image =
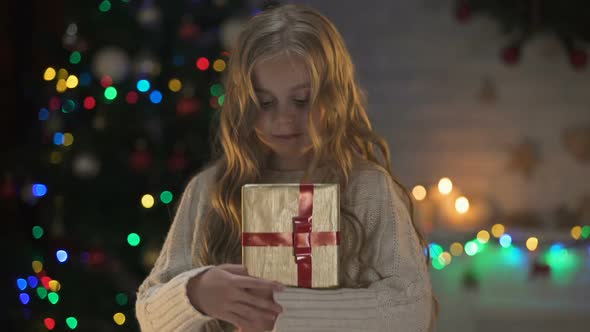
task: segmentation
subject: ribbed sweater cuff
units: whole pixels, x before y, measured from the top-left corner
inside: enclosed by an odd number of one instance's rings
[[[187,285],[189,280],[193,277],[213,267],[214,266],[204,266],[181,273],[162,286],[144,306],[144,314],[151,326],[151,331],[173,331],[189,329],[201,325],[207,321],[215,318],[206,315],[195,308],[190,302],[187,292]]]
[[[279,316],[276,326],[278,331],[286,330],[293,331],[305,330],[322,331],[338,331],[343,329],[347,331],[371,331],[376,330],[378,319],[378,307],[377,292],[367,289],[357,289],[318,290],[286,287],[284,291],[274,293],[275,301],[283,307],[284,311]]]

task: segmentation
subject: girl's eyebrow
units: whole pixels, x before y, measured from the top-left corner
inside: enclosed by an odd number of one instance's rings
[[[293,91],[299,89],[306,88],[310,88],[310,84],[307,82],[303,83],[301,83],[294,86],[290,88],[290,91]],[[254,86],[255,93],[256,92],[271,93],[271,92],[260,87],[256,86]]]

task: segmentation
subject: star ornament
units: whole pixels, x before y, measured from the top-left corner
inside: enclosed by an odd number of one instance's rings
[[[537,167],[541,161],[537,145],[530,139],[526,139],[526,140],[519,144],[513,147],[510,152],[510,158],[507,166],[509,170],[520,174],[526,177],[526,178],[530,178]]]

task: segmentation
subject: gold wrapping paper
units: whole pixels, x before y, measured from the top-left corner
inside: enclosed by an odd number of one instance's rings
[[[242,232],[257,233],[280,232],[293,232],[292,217],[299,215],[299,184],[286,184],[247,184],[242,187]],[[270,280],[276,280],[287,286],[298,287],[298,272],[292,246],[242,246],[242,264],[246,266],[250,275]],[[339,184],[314,184],[313,197],[312,224],[312,232],[340,232],[340,199]],[[338,288],[338,245],[318,246],[312,246],[312,288]]]

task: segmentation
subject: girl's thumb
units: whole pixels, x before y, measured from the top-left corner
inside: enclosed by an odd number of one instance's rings
[[[245,266],[238,264],[228,264],[225,268],[225,270],[234,274],[244,275],[248,275],[247,269]]]

